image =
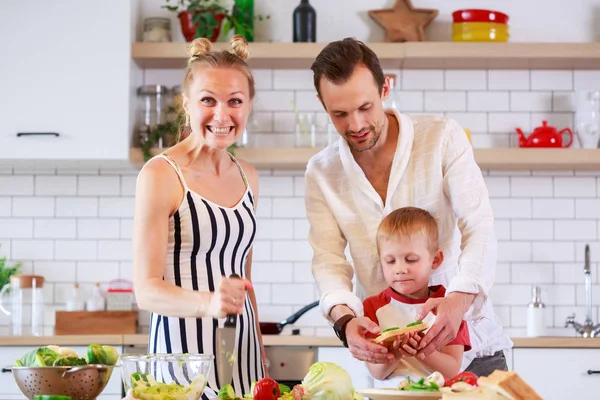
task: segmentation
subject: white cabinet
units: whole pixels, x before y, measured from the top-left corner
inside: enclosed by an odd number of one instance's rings
[[[318,347],[317,361],[327,361],[335,363],[345,369],[350,374],[355,391],[356,390],[373,387],[373,380],[364,362],[362,362],[354,358],[348,349],[344,347]]]
[[[0,2],[0,47],[2,51],[0,67],[0,160],[24,159],[107,160],[127,160],[130,132],[130,102],[135,96],[131,86],[133,72],[130,52],[133,35],[133,2],[120,0],[64,0],[58,1],[20,0]],[[41,136],[23,135],[28,133],[47,133]]]
[[[600,374],[588,374],[588,370],[600,370],[600,349],[580,349],[514,348],[513,353],[513,363],[514,371],[520,376],[545,400],[560,400],[567,399],[590,400],[599,398]]]

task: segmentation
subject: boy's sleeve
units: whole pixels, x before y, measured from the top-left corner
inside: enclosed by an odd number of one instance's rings
[[[364,316],[379,325],[379,322],[377,318],[376,311],[377,310],[376,306],[372,300],[371,298],[368,298],[364,300],[363,304],[364,312]],[[378,336],[367,331],[366,338],[374,338]]]
[[[460,326],[455,339],[447,345],[463,345],[465,353],[466,352],[472,349],[471,348],[470,336],[467,323],[463,319]]]

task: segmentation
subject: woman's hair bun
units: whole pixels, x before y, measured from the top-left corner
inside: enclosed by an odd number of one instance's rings
[[[249,47],[247,39],[243,35],[235,34],[231,39],[229,52],[236,55],[244,60],[246,60],[249,56]]]
[[[212,44],[210,40],[206,38],[195,38],[188,46],[188,53],[191,60],[200,55],[210,52],[212,48]]]

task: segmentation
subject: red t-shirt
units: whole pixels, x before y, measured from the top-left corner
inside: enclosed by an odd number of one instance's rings
[[[418,299],[410,298],[399,293],[389,287],[378,295],[370,297],[364,300],[363,304],[365,317],[369,318],[376,323],[383,329],[398,326],[405,326],[409,323],[414,322],[414,318],[420,305],[426,302],[428,298]],[[451,341],[448,345],[463,345],[465,353],[471,349],[470,338],[467,323],[463,320],[460,326],[455,339]],[[430,287],[431,292],[429,298],[441,298],[445,296],[445,287],[441,285]],[[431,312],[422,320],[432,325],[436,318]]]

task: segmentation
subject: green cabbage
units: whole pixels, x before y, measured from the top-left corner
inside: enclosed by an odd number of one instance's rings
[[[89,344],[87,354],[87,359],[90,364],[107,364],[107,354],[105,349],[101,345],[97,344]]]
[[[27,353],[20,359],[15,361],[15,366],[20,367],[37,367],[52,366],[54,362],[58,357],[57,352],[47,347],[41,347]]]
[[[54,361],[53,366],[77,366],[86,365],[87,361],[83,358],[75,357],[59,357]]]
[[[106,364],[109,365],[114,365],[117,363],[119,356],[117,350],[113,346],[103,345],[102,348],[104,349],[106,356]]]
[[[365,398],[354,390],[350,375],[349,376],[348,372],[336,364],[331,362],[316,362],[310,368],[302,383],[306,399],[317,400],[336,400],[363,399]]]
[[[73,349],[65,347],[61,347],[54,345],[45,346],[54,351],[58,354],[58,357],[73,357],[78,358],[79,356],[78,355]]]

